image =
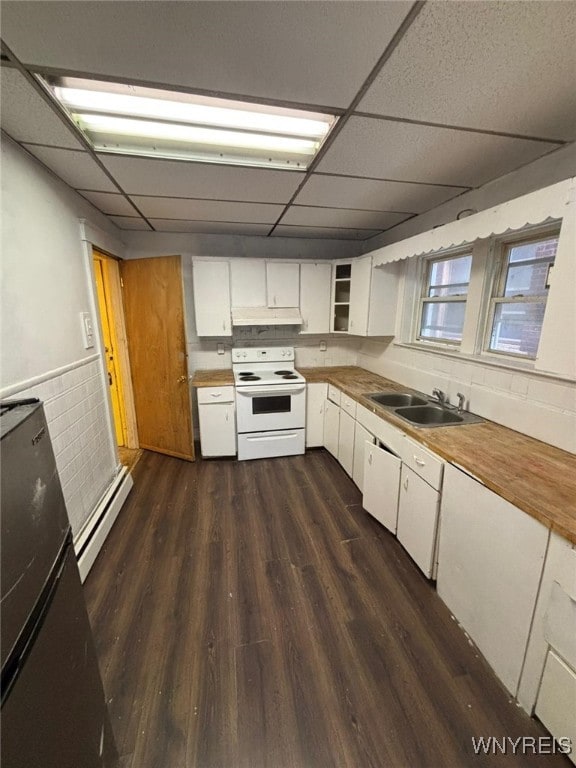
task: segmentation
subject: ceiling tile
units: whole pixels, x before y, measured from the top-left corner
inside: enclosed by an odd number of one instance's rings
[[[247,222],[266,224],[273,224],[281,214],[284,206],[262,203],[225,202],[208,200],[193,200],[177,198],[130,196],[140,211],[148,218],[182,219],[210,221]]]
[[[317,238],[326,239],[349,240],[364,240],[379,234],[381,230],[352,229],[338,228],[305,227],[284,225],[279,225],[274,230],[271,236],[284,237]]]
[[[282,219],[280,223],[303,226],[334,227],[373,229],[385,229],[406,220],[409,216],[405,214],[383,212],[314,207],[296,206],[291,206]]]
[[[278,171],[231,166],[105,155],[100,155],[101,160],[114,176],[123,189],[130,194],[226,200],[248,200],[256,202],[287,203],[298,187],[304,177],[303,173],[288,171]]]
[[[466,191],[467,187],[450,187],[347,177],[313,174],[296,197],[295,203],[331,207],[354,208],[377,211],[391,211],[415,213],[423,212]]]
[[[150,219],[151,223],[158,232],[186,232],[195,233],[251,235],[266,236],[269,232],[271,228],[270,224],[235,223],[225,222],[201,221],[192,221],[161,219]]]
[[[305,103],[347,107],[411,8],[410,2],[222,2],[34,2],[6,1],[2,3],[2,36],[22,62],[40,65],[217,91]]]
[[[485,183],[539,157],[555,148],[555,144],[454,130],[364,117],[351,117],[316,168],[320,171],[388,179],[475,187]]]
[[[550,138],[576,139],[576,2],[507,2],[437,2],[427,3],[359,105],[358,110],[425,121]]]
[[[0,111],[1,127],[18,142],[29,142],[81,150],[83,146],[44,100],[17,69],[4,66],[0,68]]]
[[[84,152],[31,145],[25,145],[27,150],[35,156],[68,184],[74,188],[87,189],[98,191],[117,191],[117,189],[106,175],[94,161],[88,152]]]
[[[124,230],[145,231],[151,231],[151,228],[147,224],[145,220],[139,217],[131,217],[109,216],[110,220],[120,228]]]
[[[80,190],[79,193],[93,204],[105,214],[124,216],[135,216],[136,212],[132,205],[126,199],[123,195],[119,194],[100,192],[96,192]]]

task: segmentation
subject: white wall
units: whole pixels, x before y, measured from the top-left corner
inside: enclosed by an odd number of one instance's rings
[[[1,268],[2,298],[0,336],[0,393],[2,397],[36,396],[43,400],[65,498],[74,533],[78,534],[117,472],[117,463],[101,360],[97,348],[84,349],[79,314],[94,309],[88,270],[89,251],[81,238],[80,218],[87,218],[117,243],[118,230],[103,216],[8,139],[2,141],[2,253]]]

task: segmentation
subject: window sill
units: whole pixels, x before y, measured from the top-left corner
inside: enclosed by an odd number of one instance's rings
[[[539,370],[535,366],[534,361],[507,359],[497,359],[493,356],[488,354],[476,355],[464,353],[455,347],[446,348],[442,346],[417,343],[411,343],[395,341],[392,346],[438,355],[463,362],[522,373],[543,378],[553,379],[565,382],[574,383],[574,379],[551,372]]]

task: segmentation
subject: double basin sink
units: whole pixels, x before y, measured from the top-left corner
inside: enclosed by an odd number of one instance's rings
[[[368,398],[394,413],[398,417],[418,427],[434,427],[460,425],[483,422],[482,418],[466,411],[458,411],[455,407],[446,405],[430,400],[425,396],[406,392],[386,391],[367,395]]]

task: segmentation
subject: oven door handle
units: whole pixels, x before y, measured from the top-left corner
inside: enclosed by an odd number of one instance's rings
[[[249,397],[257,396],[265,394],[271,396],[280,396],[290,394],[297,394],[305,391],[307,384],[285,387],[285,385],[279,385],[256,387],[241,387],[236,389],[237,395],[243,395]]]

